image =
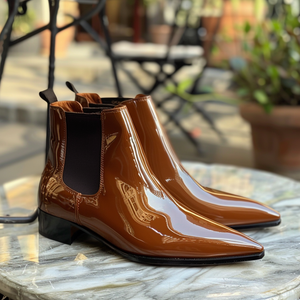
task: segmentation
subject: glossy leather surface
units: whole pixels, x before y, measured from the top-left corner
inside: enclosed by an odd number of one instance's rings
[[[243,234],[217,223],[189,210],[172,197],[160,184],[151,171],[130,116],[126,107],[122,106],[102,111],[99,115],[102,123],[102,133],[101,172],[98,192],[93,195],[83,195],[69,188],[63,181],[62,177],[66,152],[66,130],[65,109],[77,113],[82,113],[82,108],[80,104],[75,102],[58,102],[50,106],[51,126],[51,142],[48,160],[40,182],[39,199],[39,206],[41,210],[53,215],[86,227],[100,235],[108,241],[121,249],[132,253],[149,256],[195,258],[238,256],[259,253],[263,252],[263,247]]]
[[[204,187],[194,180],[184,168],[174,151],[163,128],[157,116],[151,96],[137,95],[135,99],[127,100],[122,102],[128,109],[134,125],[136,129],[149,163],[155,175],[162,185],[177,199],[183,204],[195,211],[213,220],[229,226],[243,226],[259,224],[276,221],[280,221],[280,214],[271,208],[251,199]],[[104,98],[107,104],[110,98]],[[113,97],[110,102],[114,103]]]

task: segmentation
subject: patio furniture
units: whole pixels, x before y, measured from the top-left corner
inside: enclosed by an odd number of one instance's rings
[[[0,85],[4,69],[5,63],[10,46],[11,47],[45,30],[50,30],[51,34],[51,38],[49,60],[48,83],[48,88],[53,88],[54,82],[55,60],[55,45],[56,35],[60,32],[72,26],[78,25],[82,20],[86,20],[97,14],[101,14],[101,19],[105,19],[105,6],[106,0],[76,0],[77,3],[94,4],[91,10],[79,18],[76,18],[71,22],[62,27],[57,27],[57,16],[59,8],[59,4],[61,0],[48,0],[49,8],[50,20],[48,24],[29,33],[22,37],[15,40],[11,40],[11,35],[14,18],[18,15],[26,14],[27,8],[27,2],[31,0],[8,0],[7,3],[8,4],[9,16],[0,35],[0,42],[3,41],[3,49],[1,57],[0,70]],[[118,93],[120,95],[119,83],[115,69],[114,61],[112,59],[112,67]],[[110,47],[110,42],[108,42],[106,47]]]
[[[190,79],[193,81],[192,86],[189,92],[194,95],[198,93],[197,88],[199,85],[203,71],[206,67],[213,44],[208,42],[204,50],[202,46],[201,34],[206,30],[202,28],[201,19],[201,7],[194,8],[192,1],[186,1],[179,0],[175,1],[165,1],[174,12],[174,17],[171,26],[171,31],[167,45],[163,44],[146,43],[138,44],[125,41],[117,42],[112,45],[113,54],[120,67],[140,90],[144,94],[151,94],[156,91],[159,87],[167,87],[168,82],[172,82],[176,87],[178,83],[173,79],[182,68],[191,66],[196,63],[201,59],[205,58],[206,62],[202,71],[199,70],[199,75]],[[177,102],[177,108],[172,112],[165,106],[170,100],[174,99],[174,95],[171,94],[161,99],[154,98],[156,106],[166,114],[168,118],[166,123],[173,122],[180,130],[195,146],[199,153],[202,153],[201,144],[182,126],[182,120],[185,116],[182,113],[183,109],[188,102],[179,96],[176,96]],[[138,62],[139,68],[153,79],[153,83],[148,87],[131,73],[124,65],[128,62]],[[213,130],[223,139],[223,136],[216,126],[213,120],[207,112],[202,104],[192,104],[195,111],[202,116]],[[184,39],[187,32],[192,30],[197,39],[196,44],[192,45],[188,44]],[[154,72],[147,69],[147,63],[155,63],[158,67],[158,71]],[[198,20],[193,22],[198,25],[192,28],[189,23],[191,15]],[[178,24],[178,18],[183,15],[185,16],[183,24]],[[219,22],[215,22],[214,34],[218,31]]]

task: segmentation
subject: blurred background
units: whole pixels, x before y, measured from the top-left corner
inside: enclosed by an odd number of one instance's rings
[[[151,94],[158,109],[159,116],[166,129],[177,154],[181,160],[233,165],[266,170],[300,180],[300,111],[299,107],[300,89],[299,63],[300,59],[300,25],[299,11],[300,1],[296,0],[145,0],[107,0],[105,13],[112,44],[112,56],[116,66],[123,97],[133,97],[139,93]],[[47,88],[50,34],[48,30],[9,48],[0,85],[0,184],[21,177],[41,173],[45,159],[46,103],[40,99],[38,93]],[[71,81],[80,92],[95,92],[102,96],[118,96],[105,33],[98,14],[83,24],[71,27],[57,34],[55,54],[56,62],[54,90],[60,100],[74,100],[74,94],[66,88],[65,81]],[[17,39],[50,22],[48,0],[26,1],[26,14],[15,17],[11,40]],[[62,26],[90,10],[94,4],[61,0],[57,20],[58,26]],[[8,1],[0,0],[0,32],[8,17]],[[3,42],[0,42],[0,53],[3,53]]]

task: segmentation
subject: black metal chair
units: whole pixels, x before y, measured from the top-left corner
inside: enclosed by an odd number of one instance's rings
[[[163,45],[150,43],[137,44],[125,41],[114,43],[112,46],[113,55],[121,68],[138,88],[145,94],[152,94],[157,88],[162,86],[166,87],[170,81],[177,86],[174,76],[184,67],[191,66],[196,62],[203,58],[207,61],[212,45],[206,49],[207,54],[202,47],[201,33],[203,32],[201,21],[201,6],[196,9],[193,6],[193,1],[189,1],[190,5],[186,5],[188,1],[176,0],[167,2],[172,6],[174,16],[171,33],[167,45]],[[165,105],[169,101],[174,99],[174,94],[170,94],[162,99],[155,99],[157,108],[163,111],[167,118],[167,122],[173,122],[194,145],[200,154],[202,151],[201,146],[198,140],[193,137],[190,132],[185,129],[182,124],[182,119],[186,116],[182,113],[188,101],[177,96],[177,106],[175,110],[171,112]],[[141,70],[154,79],[153,85],[145,87],[139,79],[135,77],[126,67],[126,62],[137,62]],[[215,132],[223,139],[222,134],[215,125],[213,120],[201,104],[192,104],[195,111],[201,115]],[[201,78],[199,69],[198,76],[195,76],[189,92],[194,95],[198,93],[197,88]],[[148,62],[158,64],[158,72],[149,71],[146,66]],[[187,33],[192,31],[196,40],[192,46],[190,40],[186,40]],[[194,27],[192,28],[189,23],[192,16],[194,20]],[[219,23],[217,21],[215,32],[218,30]],[[171,72],[168,67],[166,67],[171,65],[173,70]],[[181,17],[181,24],[178,24],[179,17]]]
[[[51,34],[50,52],[49,59],[48,84],[48,88],[53,88],[54,82],[55,60],[55,47],[56,35],[60,32],[72,26],[79,25],[82,21],[90,19],[93,15],[99,14],[101,20],[105,22],[106,18],[105,13],[105,6],[106,0],[77,0],[74,2],[89,4],[94,4],[94,5],[89,12],[79,18],[75,18],[72,22],[62,27],[57,27],[57,16],[59,8],[60,0],[48,0],[49,8],[50,20],[48,24],[31,32],[24,36],[15,40],[11,40],[11,35],[14,18],[18,15],[22,15],[26,14],[27,8],[27,2],[31,0],[7,0],[9,16],[0,35],[0,42],[3,41],[3,47],[0,66],[0,84],[1,81],[7,56],[9,51],[9,48],[45,30],[50,30]],[[121,95],[120,86],[115,67],[114,61],[112,60],[112,67],[117,89],[119,96]],[[107,40],[107,48],[110,49],[110,40]],[[112,53],[108,49],[108,54]],[[111,55],[108,57],[112,58]]]
[[[49,59],[48,82],[48,88],[53,88],[54,82],[55,60],[55,49],[56,35],[63,30],[81,23],[89,19],[94,15],[98,14],[104,28],[107,28],[107,19],[105,13],[105,8],[106,0],[73,0],[75,2],[94,5],[89,12],[79,18],[74,18],[74,20],[68,24],[62,27],[57,27],[57,16],[59,8],[60,0],[48,0],[49,6],[50,20],[48,24],[29,33],[22,37],[15,40],[11,40],[11,36],[13,23],[16,16],[26,14],[27,8],[27,2],[31,0],[7,0],[9,16],[0,34],[0,46],[3,41],[3,46],[0,65],[0,84],[3,75],[5,64],[10,47],[11,47],[35,35],[40,33],[45,30],[50,30],[50,50]],[[0,217],[0,223],[29,223],[34,221],[37,217],[37,209],[32,215],[25,217],[16,217],[6,216]],[[113,73],[118,94],[121,98],[121,90],[115,66],[115,62],[111,54],[111,50],[110,45],[111,45],[110,38],[107,31],[105,49],[107,54],[111,60]],[[48,143],[49,127],[49,104],[48,102],[47,124],[46,155],[49,147]]]
[[[139,44],[121,41],[111,45],[111,41],[108,26],[108,21],[103,9],[99,15],[106,42],[98,34],[85,19],[80,20],[80,24],[85,30],[106,52],[111,59],[115,76],[117,77],[115,63],[117,62],[119,66],[139,89],[143,94],[152,94],[159,86],[165,85],[169,79],[176,85],[177,83],[173,80],[174,75],[184,67],[193,65],[194,62],[204,57],[207,59],[212,46],[206,47],[206,54],[201,46],[201,40],[198,34],[201,23],[201,15],[194,12],[192,6],[187,7],[187,1],[179,0],[173,0],[168,2],[173,6],[175,17],[173,23],[168,45],[162,45],[149,43]],[[168,117],[168,122],[173,122],[195,146],[200,154],[202,152],[201,147],[198,141],[181,124],[181,113],[187,101],[178,96],[178,106],[175,111],[171,112],[163,106],[169,101],[174,98],[173,94],[161,100],[156,102],[156,106],[164,112]],[[153,86],[145,87],[132,74],[124,65],[125,62],[137,62],[144,72],[154,78]],[[192,13],[198,20],[198,27],[194,28],[197,38],[197,45],[190,45],[184,41],[185,33],[191,29],[187,21]],[[224,137],[215,125],[213,120],[201,104],[192,105],[197,113],[201,114],[202,116],[214,131],[222,138]],[[151,72],[143,66],[149,62],[158,64],[160,70],[156,73]],[[184,23],[180,27],[176,22],[176,16],[184,10],[186,17]],[[192,94],[196,94],[198,85],[201,77],[197,76],[194,80],[191,91]],[[167,72],[165,67],[169,65],[173,65],[173,71]],[[118,85],[119,97],[121,94],[121,87]],[[217,21],[215,32],[218,30],[219,23]]]

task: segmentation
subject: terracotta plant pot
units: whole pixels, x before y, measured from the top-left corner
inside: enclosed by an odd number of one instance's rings
[[[300,178],[300,107],[283,106],[274,107],[271,114],[266,114],[262,108],[258,104],[252,103],[245,103],[240,106],[240,113],[243,118],[250,123],[252,131],[253,150],[256,167],[296,178]]]
[[[151,25],[150,28],[150,33],[152,42],[158,44],[162,44],[166,45],[168,44],[172,28],[168,25]]]

